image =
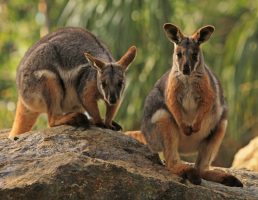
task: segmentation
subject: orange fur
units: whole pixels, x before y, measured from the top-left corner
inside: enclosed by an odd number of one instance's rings
[[[199,148],[199,152],[195,165],[200,171],[209,170],[209,166],[210,166],[218,151],[224,137],[226,130],[227,125],[227,121],[226,119],[222,119],[219,123],[212,138],[213,139],[201,144]]]
[[[182,108],[180,104],[177,99],[177,94],[179,94],[181,89],[181,86],[178,84],[177,79],[175,79],[173,74],[171,73],[170,73],[166,88],[166,93],[165,91],[166,96],[165,98],[166,104],[170,112],[174,114],[174,118],[175,118],[177,124],[182,128],[184,125],[183,126],[182,115],[182,111],[181,113]]]
[[[124,67],[125,70],[130,63],[131,63],[134,58],[136,54],[137,49],[135,48],[137,47],[133,46],[128,49],[128,50],[117,63]]]
[[[166,162],[166,166],[168,169],[172,169],[174,165],[178,164],[180,163],[180,159],[178,151],[179,138],[178,135],[172,133],[174,132],[171,132],[177,129],[177,126],[175,122],[171,121],[169,117],[163,117],[165,118],[161,118],[156,122],[156,126],[154,131],[161,134],[163,141],[164,149],[163,151]]]
[[[143,134],[139,131],[127,131],[129,132],[125,132],[125,134],[135,139],[141,143],[145,145],[147,144],[147,142]]]
[[[201,80],[198,86],[197,91],[200,95],[202,100],[199,104],[198,106],[198,110],[195,121],[193,125],[193,129],[195,133],[196,132],[200,130],[201,125],[202,121],[207,113],[211,110],[213,104],[216,97],[216,95],[214,91],[211,86],[209,78],[207,74],[205,74],[205,75]]]
[[[205,76],[201,79],[199,83],[196,87],[196,92],[200,94],[202,101],[199,103],[196,116],[195,121],[192,128],[194,132],[198,132],[200,129],[202,121],[203,120],[205,115],[210,111],[214,102],[216,95],[213,90],[211,86],[209,78],[207,74],[205,74]],[[181,105],[178,101],[177,95],[180,93],[181,87],[181,86],[177,79],[175,78],[173,73],[170,73],[167,85],[166,92],[166,104],[168,108],[173,115],[177,123],[181,130],[185,133],[189,130],[187,130],[187,125],[183,123],[182,115],[183,109]]]
[[[39,113],[31,111],[26,107],[20,98],[19,97],[17,104],[15,119],[11,132],[9,134],[9,138],[13,138],[18,135],[31,130],[31,129],[35,123],[39,114]]]

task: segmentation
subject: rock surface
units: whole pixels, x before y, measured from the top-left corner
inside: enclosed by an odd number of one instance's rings
[[[256,171],[258,172],[258,137],[256,137],[250,141],[249,144],[239,150],[236,154],[234,158],[232,166],[233,168],[242,169],[246,169]]]
[[[240,170],[230,170],[230,172],[238,177],[244,184],[244,188],[232,188],[203,180],[201,186],[196,186],[172,174],[161,165],[156,155],[152,154],[147,148],[136,141],[124,135],[120,132],[116,132],[94,128],[87,130],[82,130],[67,126],[58,127],[39,131],[32,131],[21,136],[19,140],[15,141],[11,141],[7,139],[8,130],[0,130],[0,199],[38,200],[67,199],[94,199],[98,200],[107,199],[136,200],[155,199],[159,200],[166,199],[206,199],[204,200],[213,199],[258,199],[258,173],[251,172]]]

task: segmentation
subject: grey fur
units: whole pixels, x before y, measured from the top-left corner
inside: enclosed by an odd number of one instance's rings
[[[115,60],[106,46],[90,32],[82,28],[71,28],[63,28],[45,36],[28,50],[21,61],[17,71],[17,77],[16,81],[19,94],[25,105],[33,110],[31,103],[37,100],[42,110],[34,110],[38,112],[47,112],[52,109],[53,114],[59,114],[71,112],[84,112],[84,106],[78,104],[82,104],[84,96],[83,97],[83,92],[89,81],[92,81],[98,84],[97,79],[98,73],[88,62],[84,55],[86,52],[106,63],[115,63]],[[52,104],[57,98],[50,96],[49,89],[46,83],[46,79],[49,79],[50,77],[55,84],[59,94],[61,102],[57,102],[54,109]],[[110,79],[117,77],[124,80],[124,70],[114,70],[102,73],[111,74]],[[101,91],[96,91],[96,99],[103,98]],[[69,105],[72,100],[74,105]]]

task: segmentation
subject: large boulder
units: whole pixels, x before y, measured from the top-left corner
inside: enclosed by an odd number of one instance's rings
[[[258,172],[258,137],[256,137],[250,141],[249,144],[239,150],[234,157],[233,163],[232,166],[233,168],[242,169],[246,169],[256,171]]]
[[[134,200],[155,199],[159,200],[166,199],[187,199],[191,200],[196,199],[233,199],[258,199],[258,174],[246,171],[236,170],[228,170],[233,174],[237,176],[244,184],[244,188],[234,188],[203,180],[200,186],[193,185],[187,181],[185,181],[173,174],[160,164],[158,157],[150,152],[147,147],[119,132],[94,128],[87,130],[82,130],[67,126],[62,126],[40,131],[32,131],[21,136],[19,140],[15,141],[11,141],[7,138],[8,130],[0,130],[0,199],[6,200],[10,199],[21,200],[84,199],[109,199]]]

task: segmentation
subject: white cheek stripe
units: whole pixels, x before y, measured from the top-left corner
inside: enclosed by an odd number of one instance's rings
[[[200,56],[198,52],[198,56],[197,61],[194,66],[194,70],[195,72],[197,68],[200,63],[199,64],[200,60],[199,56]]]
[[[104,100],[108,102],[109,102],[107,98],[104,90],[101,84],[100,87],[99,87],[101,91],[100,91],[103,96]]]

